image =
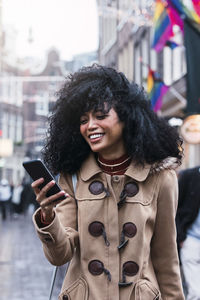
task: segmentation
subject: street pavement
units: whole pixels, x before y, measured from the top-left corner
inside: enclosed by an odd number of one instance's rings
[[[32,212],[29,208],[28,215],[10,216],[4,221],[2,220],[0,214],[0,300],[27,300],[31,299],[44,300],[48,300],[49,298],[50,289],[53,273],[55,267],[50,264],[44,256],[40,240],[37,236],[32,221]],[[63,270],[58,270],[56,280],[51,300],[57,300],[62,280],[60,277],[63,276]]]

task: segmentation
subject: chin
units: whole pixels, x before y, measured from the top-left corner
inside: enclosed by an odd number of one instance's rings
[[[92,146],[90,147],[93,152],[97,153],[102,151],[103,150],[102,147],[97,147],[99,146],[94,147],[96,146]]]
[[[101,152],[101,149],[97,148],[92,148],[91,146],[91,151],[96,153]]]

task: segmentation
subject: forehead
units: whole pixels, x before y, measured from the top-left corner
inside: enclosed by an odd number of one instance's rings
[[[95,111],[93,110],[86,112],[81,115],[81,117],[88,116],[86,117],[93,116],[94,116],[99,113],[105,114],[109,113],[109,115],[113,117],[117,116],[118,118],[118,115],[114,108],[112,106],[111,108],[105,111],[104,109],[104,111],[100,110]]]
[[[100,105],[96,105],[93,107],[89,107],[84,109],[82,112],[81,116],[84,115],[88,114],[89,113],[98,113],[96,112],[108,113],[112,107],[111,104],[110,104],[106,102],[102,103],[98,104]]]

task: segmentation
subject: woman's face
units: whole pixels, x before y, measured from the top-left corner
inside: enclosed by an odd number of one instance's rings
[[[106,159],[114,159],[119,157],[125,154],[125,148],[122,133],[123,133],[124,123],[120,121],[117,114],[112,107],[108,112],[105,113],[101,111],[93,112],[95,111],[90,111],[81,116],[80,121],[80,130],[81,134],[89,145],[93,152],[97,152]]]

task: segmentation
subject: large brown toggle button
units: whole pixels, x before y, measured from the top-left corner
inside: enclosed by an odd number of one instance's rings
[[[124,191],[125,189],[126,194],[128,197],[132,197],[136,195],[138,193],[139,189],[137,183],[133,182],[131,182],[127,183],[124,187]]]
[[[139,266],[137,265],[138,264],[132,261],[129,261],[123,264],[122,278],[122,282],[120,282],[118,283],[119,287],[125,287],[130,285],[134,282],[126,282],[126,276],[133,276],[137,274],[139,270]]]
[[[137,228],[135,224],[131,222],[128,222],[123,225],[123,229],[124,235],[130,238],[134,237],[135,236],[137,232]]]
[[[97,237],[101,236],[102,235],[104,239],[106,245],[109,246],[110,244],[107,238],[107,236],[105,230],[104,224],[98,221],[93,221],[95,222],[90,223],[88,227],[88,230],[92,236]]]
[[[134,196],[138,193],[139,189],[137,183],[134,182],[130,182],[125,185],[123,190],[120,195],[120,201],[118,203],[118,208],[120,209],[125,202],[127,195],[128,197],[132,197]]]
[[[106,192],[106,196],[109,196],[109,193],[104,186],[102,182],[98,181],[93,181],[89,186],[89,190],[92,194],[97,195],[101,194],[104,190]]]
[[[126,246],[129,240],[125,240],[125,236],[129,237],[130,238],[134,237],[136,235],[137,229],[136,225],[135,224],[131,222],[128,222],[123,225],[123,229],[121,235],[120,245],[118,246],[118,250],[119,250]]]
[[[123,274],[129,276],[133,276],[137,274],[139,270],[139,267],[137,263],[133,261],[129,261],[123,264]]]
[[[97,275],[101,275],[103,272],[108,276],[108,280],[111,281],[111,276],[110,272],[106,269],[104,267],[103,263],[101,261],[97,260],[93,260],[89,262],[88,268],[91,274],[95,276]]]

